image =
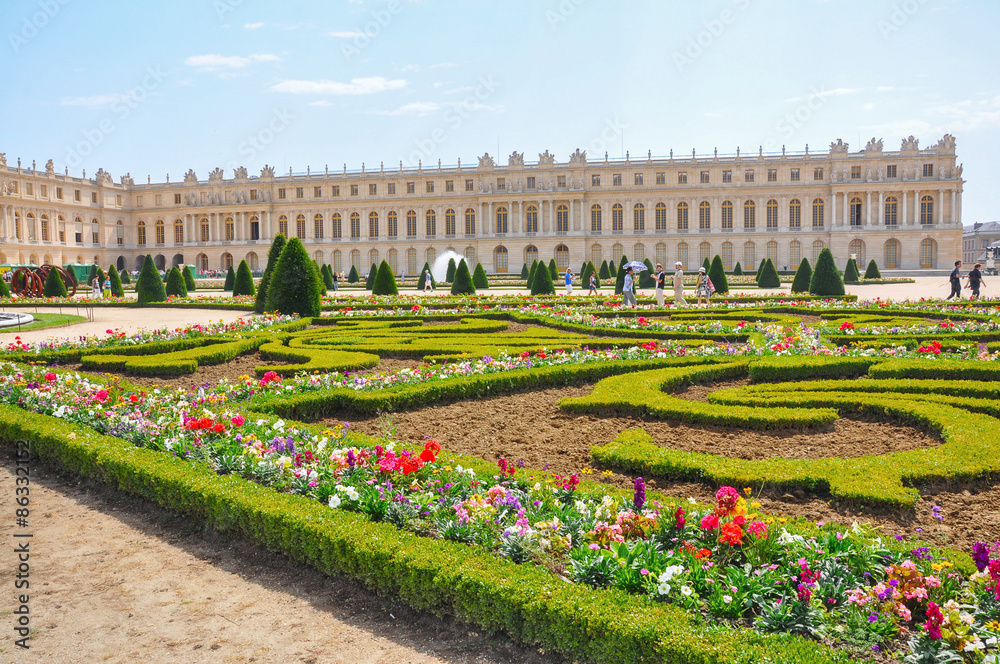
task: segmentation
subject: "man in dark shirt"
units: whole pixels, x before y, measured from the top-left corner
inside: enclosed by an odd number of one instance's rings
[[[951,288],[951,293],[945,300],[949,300],[954,297],[960,300],[961,298],[961,280],[960,269],[962,265],[962,261],[955,261],[955,268],[952,272],[949,277]]]
[[[980,270],[981,264],[976,263],[971,271],[967,274],[967,285],[972,291],[972,300],[978,300],[980,297],[980,289],[984,282],[982,278],[982,274]]]

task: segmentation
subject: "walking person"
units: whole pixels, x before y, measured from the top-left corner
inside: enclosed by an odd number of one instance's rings
[[[424,291],[426,292],[428,291],[433,292],[433,285],[431,275],[429,270],[425,270],[424,275]]]
[[[657,263],[656,268],[657,272],[655,278],[655,287],[654,291],[658,308],[659,307],[663,307],[665,299],[664,292],[666,273],[661,264]]]
[[[111,298],[111,282],[109,277],[106,277],[104,282],[103,289],[103,298]]]
[[[960,272],[962,263],[960,260],[954,263],[955,268],[951,273],[949,277],[951,288],[951,292],[949,296],[945,298],[947,301],[954,297],[961,301],[961,276]]]
[[[95,277],[92,282],[91,287],[92,285],[92,297],[96,299],[101,298],[101,287],[100,283],[99,278]]]
[[[984,283],[980,269],[981,264],[977,262],[967,276],[967,287],[972,290],[971,300],[980,300],[980,288]]]
[[[338,273],[334,272],[332,277],[332,281],[333,291],[336,293],[339,289],[339,282]]]
[[[623,304],[631,308],[636,308],[636,301],[633,290],[633,268],[627,266],[622,289],[623,300]]]
[[[589,290],[588,295],[598,295],[597,279],[595,274],[591,271],[589,282]]]
[[[567,267],[565,273],[565,284],[566,294],[569,295],[572,293],[572,287],[573,273],[570,267]]]
[[[714,288],[708,275],[704,267],[700,267],[696,286],[697,302],[699,306],[702,304],[702,298],[704,297],[706,306],[710,304],[710,298],[714,291]]]
[[[673,279],[674,295],[674,304],[679,307],[683,307],[687,305],[687,303],[683,296],[684,286],[683,280],[684,280],[683,264],[678,260],[675,264],[675,268],[676,268]]]

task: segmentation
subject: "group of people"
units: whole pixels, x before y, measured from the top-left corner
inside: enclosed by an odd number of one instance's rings
[[[635,294],[635,272],[632,266],[624,266],[625,273],[622,290],[624,305],[634,309],[637,305]],[[700,267],[695,291],[698,299],[698,305],[707,304],[715,289],[704,267]],[[675,271],[672,278],[672,284],[674,292],[674,304],[679,307],[686,306],[687,302],[684,297],[684,276],[683,265],[679,260],[675,265]],[[664,306],[665,300],[665,292],[668,274],[659,262],[656,266],[656,274],[654,278],[654,292],[658,306]],[[565,274],[565,286],[567,295],[572,294],[573,271],[567,267]],[[599,294],[596,275],[591,273],[588,296]]]
[[[106,276],[104,280],[103,285],[98,277],[95,276],[91,283],[92,293],[92,298],[99,298],[103,297],[107,298],[111,297],[111,282],[110,277]]]
[[[965,287],[972,291],[971,300],[976,300],[980,299],[980,292],[983,285],[985,284],[981,270],[982,264],[977,262],[973,268],[966,276],[966,283]],[[954,262],[954,268],[949,277],[949,281],[951,288],[951,293],[944,299],[949,300],[955,298],[960,300],[962,288],[961,277],[962,260]]]

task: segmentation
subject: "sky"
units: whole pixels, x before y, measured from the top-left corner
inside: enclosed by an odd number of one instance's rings
[[[875,136],[893,151],[911,133],[929,147],[946,132],[956,135],[958,159],[964,166],[963,223],[1000,219],[1000,189],[987,184],[1000,178],[1000,41],[994,37],[1000,6],[995,0],[512,0],[330,0],[325,2],[244,0],[175,0],[169,3],[65,0],[3,0],[0,52],[0,148],[10,164],[52,161],[75,176],[104,168],[115,178],[130,172],[136,182],[178,180],[191,168],[203,180],[212,169],[245,166],[253,176],[267,163],[280,173],[367,168],[472,164],[487,151],[503,164],[514,150],[530,162],[547,149],[563,162],[578,147],[594,159],[646,156],[679,155],[790,150],[823,152],[839,137],[855,151]]]

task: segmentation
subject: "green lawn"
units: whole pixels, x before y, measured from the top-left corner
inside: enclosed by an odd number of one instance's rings
[[[4,328],[0,328],[0,333],[34,330],[50,327],[62,326],[84,321],[86,317],[77,315],[52,313],[31,313],[34,317],[34,321],[27,325],[23,325],[19,328],[15,326]]]

